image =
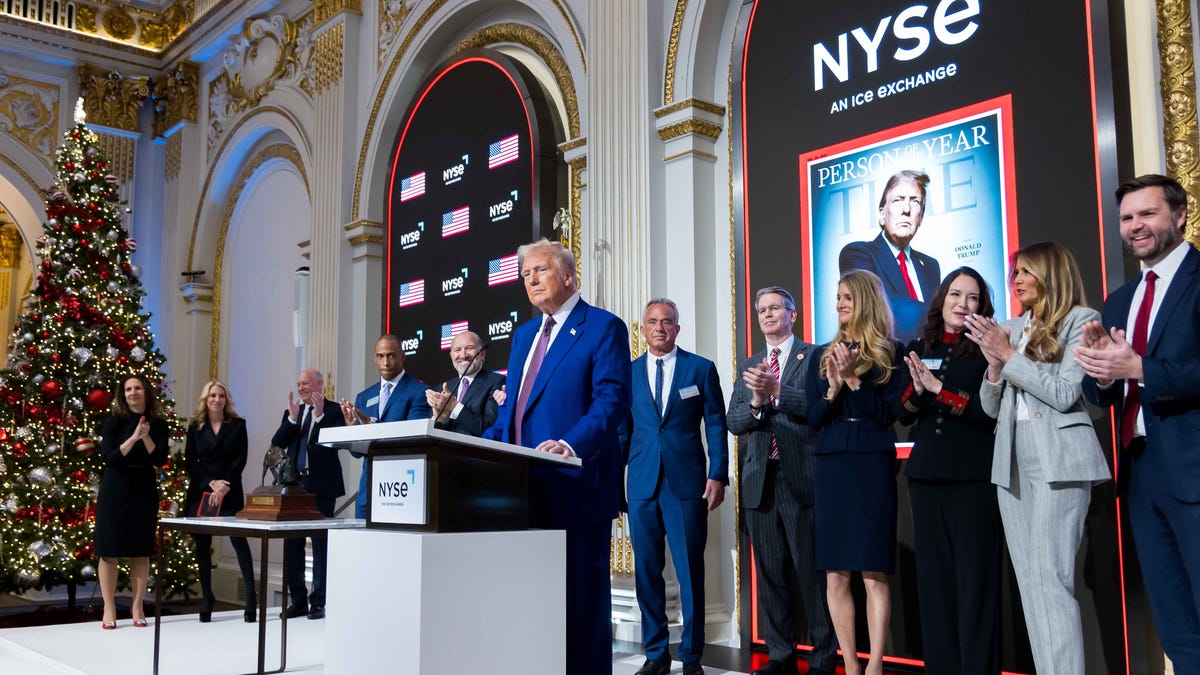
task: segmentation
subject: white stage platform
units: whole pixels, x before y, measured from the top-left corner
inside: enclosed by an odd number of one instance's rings
[[[0,673],[7,675],[98,675],[151,672],[153,630],[133,628],[127,619],[120,622],[117,630],[104,632],[96,622],[0,630]],[[257,652],[257,624],[243,623],[241,610],[215,613],[211,624],[200,624],[195,614],[165,617],[162,633],[162,655],[160,672],[175,675],[210,675],[254,671]],[[288,621],[289,645],[287,672],[310,675],[326,673],[324,662],[325,622],[297,619]],[[633,675],[643,662],[643,656],[617,653],[613,660],[613,675]],[[268,621],[268,645],[278,645],[279,619]],[[267,668],[278,667],[278,650],[267,652]],[[743,675],[737,672],[705,667],[706,675]],[[676,660],[672,672],[679,673],[681,664]]]

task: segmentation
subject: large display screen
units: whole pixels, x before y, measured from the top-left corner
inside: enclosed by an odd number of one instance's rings
[[[846,0],[834,3],[757,0],[741,14],[741,42],[735,60],[735,181],[742,194],[735,231],[738,250],[738,353],[749,356],[762,346],[753,306],[754,290],[774,284],[790,289],[798,304],[797,335],[810,342],[827,343],[837,331],[835,300],[839,276],[886,254],[881,201],[888,178],[905,170],[928,176],[922,219],[903,264],[914,266],[917,283],[906,287],[895,251],[873,272],[903,288],[891,301],[899,339],[915,338],[940,278],[963,264],[976,268],[989,283],[999,319],[1019,312],[1006,283],[1011,253],[1024,244],[1050,239],[1069,246],[1081,266],[1089,301],[1098,307],[1104,296],[1105,265],[1120,253],[1105,250],[1104,226],[1117,220],[1111,198],[1118,172],[1112,95],[1113,58],[1109,51],[1108,0]],[[1085,624],[1089,672],[1118,672],[1128,669],[1124,571],[1113,500],[1106,485],[1096,489],[1076,589],[1090,619]],[[922,656],[906,480],[899,474],[900,516],[888,661],[898,665],[920,665]],[[1003,666],[1009,672],[1031,672],[1033,667],[1013,580],[1005,587]],[[759,644],[756,588],[751,570],[748,633]],[[860,645],[868,644],[860,610]]]
[[[399,337],[406,356],[406,370],[434,387],[454,376],[447,353],[454,336],[470,329],[490,344],[485,366],[500,370],[507,362],[513,328],[534,314],[518,275],[517,247],[546,235],[555,202],[556,171],[553,127],[535,82],[516,62],[496,53],[472,53],[441,67],[422,88],[406,116],[393,155],[388,206],[385,329]]]

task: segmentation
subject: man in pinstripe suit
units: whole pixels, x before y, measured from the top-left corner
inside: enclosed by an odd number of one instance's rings
[[[808,359],[815,358],[815,346],[796,339],[792,333],[797,311],[792,296],[782,287],[772,286],[757,290],[755,301],[758,322],[767,346],[741,365],[728,409],[727,424],[733,434],[747,437],[740,468],[741,493],[753,551],[761,605],[760,628],[768,647],[769,661],[752,675],[776,675],[796,672],[794,648],[797,640],[789,580],[794,567],[813,649],[808,658],[808,674],[834,673],[836,643],[827,607],[825,577],[814,569],[813,468],[812,453],[816,442],[807,426],[807,402],[804,383]]]

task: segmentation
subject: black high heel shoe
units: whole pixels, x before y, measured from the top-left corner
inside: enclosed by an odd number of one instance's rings
[[[247,596],[244,611],[244,621],[247,623],[253,623],[257,621],[257,604],[255,595],[251,594]]]
[[[212,609],[216,599],[210,594],[205,594],[202,599],[202,605],[199,614],[199,622],[203,623],[207,623],[211,622]]]

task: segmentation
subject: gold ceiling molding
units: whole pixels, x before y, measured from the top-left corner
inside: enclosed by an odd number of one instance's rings
[[[1188,221],[1186,237],[1194,244],[1200,245],[1200,137],[1198,130],[1195,71],[1193,50],[1190,5],[1188,0],[1157,0],[1158,35],[1160,62],[1164,144],[1168,174],[1178,180],[1188,193]]]
[[[411,4],[405,0],[378,0],[377,45],[377,69],[382,67],[386,53],[400,36],[403,23],[411,13],[412,9]]]
[[[550,39],[538,31],[526,25],[513,23],[503,23],[485,27],[468,36],[451,52],[451,57],[465,50],[490,46],[502,43],[513,43],[525,46],[540,58],[554,75],[558,89],[563,97],[568,119],[568,138],[577,138],[580,134],[580,116],[577,96],[572,75],[566,61]]]
[[[0,267],[13,268],[18,267],[20,263],[20,256],[23,241],[20,233],[15,226],[9,227],[0,227]]]
[[[587,137],[579,137],[562,143],[557,147],[564,153],[568,153],[571,151],[586,145],[587,141]]]
[[[707,137],[715,140],[719,138],[722,130],[719,125],[703,120],[692,118],[668,125],[658,130],[659,136],[664,141],[690,134],[695,134]]]
[[[352,203],[352,221],[360,218],[362,181],[366,163],[369,156],[376,123],[388,92],[391,81],[399,67],[404,55],[416,36],[437,11],[445,4],[447,0],[433,0],[416,20],[398,47],[384,74],[376,91],[376,97],[369,115],[356,171],[354,193]],[[585,75],[587,71],[586,58],[571,18],[559,0],[553,0],[555,7],[568,25],[577,49]],[[574,137],[579,135],[577,128],[569,136]]]
[[[661,118],[678,111],[694,108],[721,117],[725,116],[726,110],[723,106],[698,99],[693,98],[666,106],[653,111],[656,118]]]
[[[230,140],[238,129],[258,119],[259,115],[276,114],[285,119],[296,129],[302,128],[297,119],[288,111],[275,106],[262,106],[255,109],[253,113],[239,120],[228,132],[215,154],[210,150],[208,155],[207,172],[197,203],[202,205],[207,203],[208,194],[214,182],[218,166],[217,160],[226,150]],[[190,237],[188,250],[187,269],[194,269],[195,247],[203,208],[197,208],[194,218]],[[303,164],[297,163],[298,168],[307,186],[307,179],[304,169]]]
[[[21,177],[26,183],[32,191],[40,193],[45,186],[42,186],[21,166],[4,154],[0,154],[0,161],[8,165],[12,171]]]
[[[167,138],[165,158],[165,169],[164,174],[167,181],[172,181],[177,178],[182,166],[182,134],[173,134]]]
[[[96,125],[138,133],[139,127],[139,110],[150,93],[149,78],[145,76],[125,76],[116,71],[107,71],[84,63],[80,68],[79,80],[84,109],[89,123]]]
[[[60,87],[53,84],[27,79],[8,72],[0,66],[0,131],[6,132],[31,151],[33,155],[42,159],[48,167],[52,165],[55,137],[59,117]]]
[[[246,110],[257,107],[268,94],[279,86],[295,86],[311,96],[313,92],[315,42],[311,34],[312,14],[295,23],[281,15],[246,20],[240,34],[222,56],[224,72],[210,82],[208,145],[210,152],[217,142],[227,134],[231,121]]]
[[[269,161],[280,159],[286,161],[293,165],[299,173],[306,188],[306,193],[312,195],[300,153],[292,145],[277,143],[262,148],[244,165],[237,178],[231,185],[232,190],[225,207],[216,241],[216,249],[214,255],[212,296],[212,323],[209,370],[211,379],[216,377],[219,352],[220,322],[220,304],[221,300],[223,259],[228,230],[232,216],[244,189],[257,170]]]
[[[362,12],[360,0],[314,0],[313,5],[313,20],[314,26],[321,26],[339,14],[345,12],[361,16]]]
[[[198,100],[199,90],[198,65],[187,61],[180,61],[173,70],[155,79],[154,95],[155,99],[154,136],[161,137],[182,121],[196,123],[198,119]]]
[[[664,77],[664,93],[663,100],[665,106],[674,103],[674,84],[679,43],[682,30],[682,22],[687,8],[688,0],[676,0],[676,4],[669,36]]]
[[[88,2],[74,0],[74,14],[68,12],[68,2],[47,5],[41,17],[27,17],[19,6],[9,9],[0,4],[0,13],[28,22],[51,28],[56,31],[91,36],[109,44],[114,43],[157,51],[161,51],[190,26],[195,18],[195,0],[182,0],[159,12],[132,7],[128,3],[103,0]]]

